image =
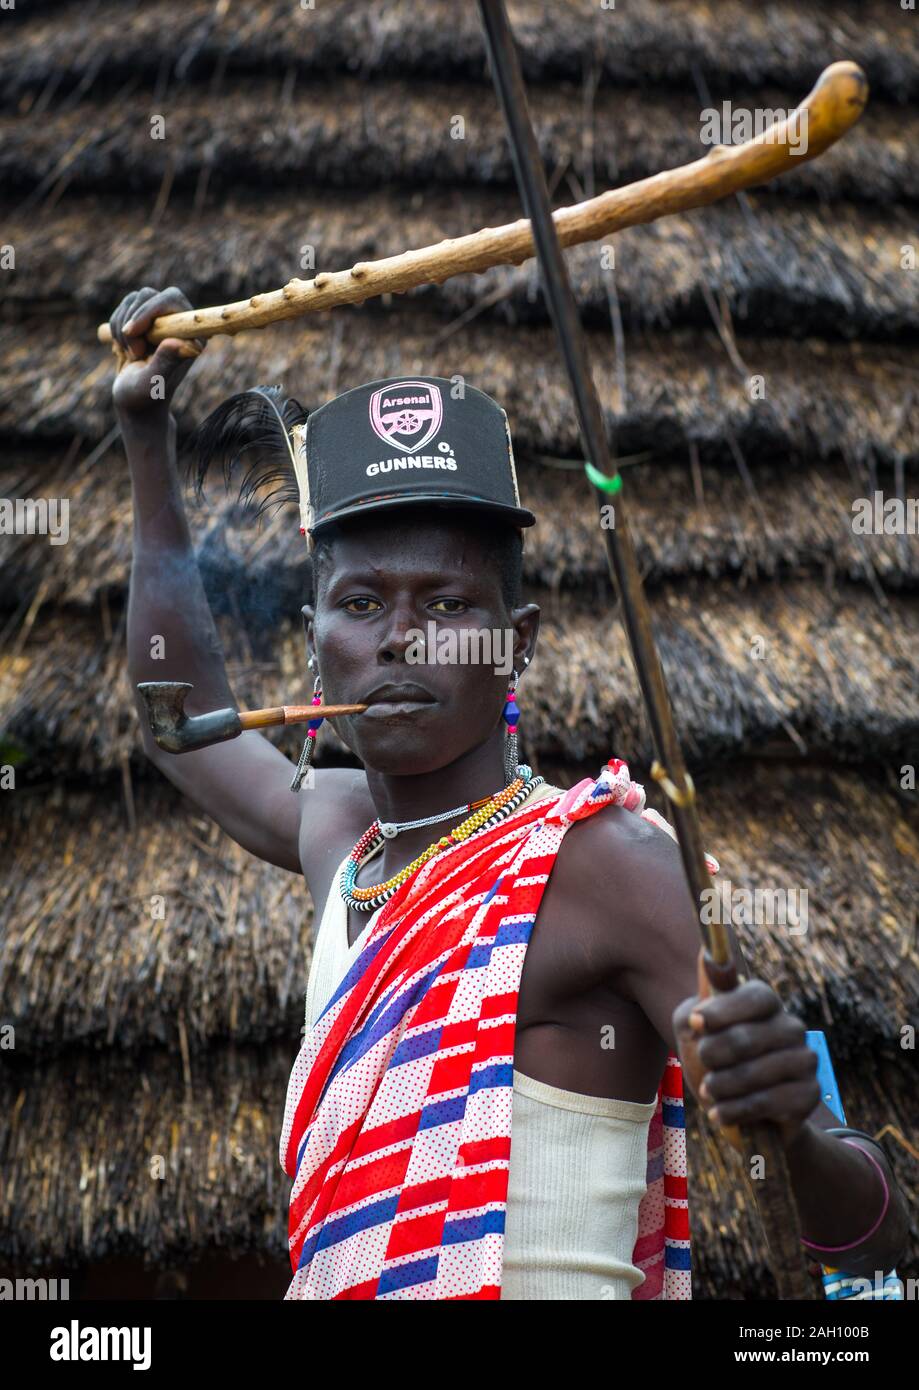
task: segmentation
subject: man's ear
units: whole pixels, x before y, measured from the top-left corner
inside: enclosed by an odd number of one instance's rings
[[[312,670],[315,666],[314,649],[314,624],[315,612],[313,606],[305,603],[301,608],[301,613],[303,621],[306,657],[308,666],[312,660]]]
[[[511,616],[515,634],[513,664],[520,677],[532,661],[535,652],[540,620],[540,610],[538,605],[531,603],[524,606],[514,609]]]

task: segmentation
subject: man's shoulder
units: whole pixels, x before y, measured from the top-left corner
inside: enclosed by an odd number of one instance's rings
[[[595,902],[606,911],[612,902],[627,909],[633,921],[651,912],[662,891],[685,891],[685,882],[679,848],[670,835],[638,813],[615,805],[608,805],[572,825],[566,832],[559,851],[555,872],[557,886],[576,894],[582,903]]]
[[[574,861],[600,853],[603,862],[611,867],[635,859],[645,863],[668,863],[679,857],[678,847],[672,837],[657,825],[637,812],[611,803],[573,823],[567,831],[562,846]]]

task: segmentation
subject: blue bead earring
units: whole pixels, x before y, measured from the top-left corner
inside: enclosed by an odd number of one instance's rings
[[[505,784],[509,785],[518,775],[518,748],[517,729],[520,715],[520,711],[516,701],[516,686],[518,674],[515,668],[508,690],[503,712],[506,728],[504,751]]]

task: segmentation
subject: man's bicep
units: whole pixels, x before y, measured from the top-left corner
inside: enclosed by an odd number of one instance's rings
[[[699,921],[677,846],[666,833],[644,822],[646,832],[629,846],[628,891],[621,907],[628,918],[622,976],[624,986],[671,1050],[676,1048],[671,1016],[679,1003],[697,993],[697,961],[701,940]]]

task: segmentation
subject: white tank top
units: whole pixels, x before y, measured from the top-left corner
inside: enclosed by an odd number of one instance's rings
[[[657,1102],[642,1103],[584,1095],[539,1082],[514,1068],[512,1123],[501,1298],[512,1300],[626,1300],[645,1277],[631,1260],[637,1233],[638,1207],[646,1187],[647,1132]],[[315,937],[306,995],[306,1025],[312,1026],[335,991],[360,948],[364,933],[349,947],[347,936],[347,911],[338,889],[339,865]],[[557,787],[540,788],[533,798],[557,793]]]

